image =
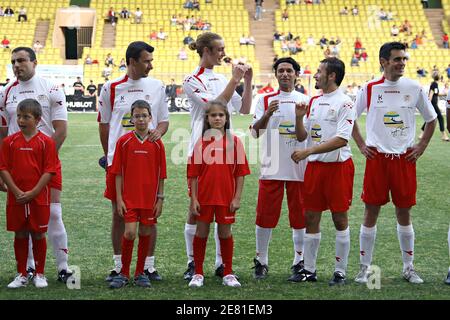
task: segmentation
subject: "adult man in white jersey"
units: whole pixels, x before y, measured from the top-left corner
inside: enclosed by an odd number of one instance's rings
[[[330,286],[346,284],[346,272],[350,247],[350,234],[348,224],[348,212],[352,199],[354,169],[349,141],[350,140],[356,113],[351,100],[339,87],[345,75],[345,66],[343,62],[335,57],[322,60],[314,77],[316,81],[315,88],[322,90],[323,94],[312,98],[308,107],[301,105],[296,108],[296,136],[299,141],[307,140],[307,149],[293,152],[292,159],[296,162],[308,158],[308,164],[305,174],[304,193],[306,216],[305,253],[304,269],[299,272],[299,282],[317,282],[316,263],[321,238],[320,223],[322,212],[329,209],[336,229],[335,254],[335,271],[329,283]]]
[[[106,188],[104,196],[110,200],[112,205],[112,229],[111,234],[114,253],[113,258],[115,266],[105,281],[113,281],[113,278],[119,275],[122,265],[121,258],[121,246],[124,229],[124,221],[117,212],[115,178],[109,171],[111,166],[117,140],[135,127],[131,122],[131,104],[137,100],[145,100],[151,105],[152,113],[152,121],[149,128],[149,140],[155,141],[161,138],[167,131],[169,125],[168,110],[165,100],[165,88],[162,82],[148,76],[152,66],[154,48],[141,40],[129,44],[126,52],[127,74],[104,84],[99,99],[99,110],[98,117],[100,138],[104,153],[107,158],[106,181]],[[149,279],[158,281],[162,279],[155,268],[154,254],[157,231],[154,224],[150,236],[150,246],[144,269]]]
[[[447,106],[446,110],[447,128],[450,134],[450,89],[449,91],[446,100],[446,106]],[[448,272],[445,282],[448,285],[450,285],[450,266]],[[448,237],[448,241],[449,255],[450,257],[450,228],[449,226]]]
[[[405,66],[407,59],[404,45],[398,42],[389,42],[380,47],[379,60],[383,70],[383,78],[366,83],[357,95],[356,106],[358,117],[363,111],[367,111],[366,126],[366,140],[363,139],[356,123],[353,132],[353,137],[361,152],[366,158],[366,165],[363,188],[361,197],[365,205],[364,221],[360,231],[360,271],[354,281],[361,283],[367,283],[376,235],[376,224],[381,206],[389,202],[389,191],[396,209],[397,223],[397,232],[402,254],[403,266],[403,277],[411,283],[419,284],[424,282],[413,268],[414,251],[414,232],[410,215],[411,209],[416,203],[416,161],[424,152],[431,138],[435,128],[437,116],[426,94],[418,82],[403,77]],[[422,139],[415,145],[415,134],[416,122],[415,115],[416,109],[420,112],[426,123]]]
[[[66,98],[63,92],[54,84],[47,80],[36,75],[37,62],[35,52],[29,47],[18,47],[13,50],[11,60],[13,71],[17,79],[6,86],[0,96],[0,114],[1,118],[0,137],[0,144],[5,136],[20,131],[16,119],[16,110],[19,102],[29,98],[36,99],[42,106],[43,115],[38,129],[55,140],[57,151],[62,146],[67,134],[67,119]],[[50,219],[48,226],[48,237],[52,244],[58,271],[58,280],[65,283],[72,273],[68,269],[67,233],[62,218],[62,209],[60,201],[62,186],[61,164],[59,170],[50,183],[51,191]],[[30,277],[32,276],[35,268],[33,254],[30,243],[27,267]],[[4,183],[0,180],[0,188]]]
[[[289,216],[294,246],[294,260],[291,268],[292,274],[288,281],[296,281],[296,275],[303,267],[303,241],[305,229],[305,222],[302,189],[306,162],[302,161],[297,165],[291,160],[290,156],[294,150],[304,147],[304,143],[297,142],[295,135],[295,105],[299,103],[307,104],[309,100],[307,96],[295,91],[295,83],[300,71],[300,66],[293,58],[278,58],[273,67],[279,86],[279,90],[260,97],[256,105],[254,117],[251,127],[253,137],[262,139],[262,154],[259,183],[258,202],[256,210],[256,257],[254,261],[254,279],[265,279],[268,272],[268,250],[273,228],[278,224],[285,187],[287,195]]]

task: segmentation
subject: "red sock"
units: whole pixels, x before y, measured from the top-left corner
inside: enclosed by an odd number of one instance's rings
[[[25,238],[14,238],[14,248],[15,256],[17,264],[17,272],[22,275],[25,276],[27,275],[26,269],[28,253],[28,244],[29,238],[27,237]]]
[[[44,274],[45,265],[46,261],[47,245],[46,238],[44,237],[41,239],[36,239],[32,238],[33,248],[33,252],[35,263],[36,270],[36,274]]]
[[[144,269],[145,261],[147,256],[150,243],[150,236],[139,236],[138,251],[138,255],[135,273],[135,277],[139,275],[140,274],[144,273]]]
[[[198,274],[203,275],[203,264],[205,256],[207,240],[207,238],[202,238],[195,236],[194,235],[193,246],[194,259],[195,269],[195,274]]]
[[[121,274],[122,274],[128,278],[129,278],[131,259],[132,261],[132,257],[134,242],[134,240],[129,240],[124,237],[122,239],[122,257],[121,255],[122,267]]]
[[[232,273],[232,267],[233,249],[234,243],[232,235],[228,238],[219,238],[220,242],[220,246],[223,264],[224,264],[224,276],[225,276]]]

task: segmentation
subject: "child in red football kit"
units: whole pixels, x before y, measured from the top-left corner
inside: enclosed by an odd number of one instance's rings
[[[131,115],[136,129],[121,137],[117,142],[113,160],[111,172],[116,176],[116,193],[118,214],[125,219],[125,230],[122,241],[122,268],[120,274],[114,277],[109,287],[113,289],[121,288],[128,284],[134,242],[139,221],[139,233],[138,256],[134,280],[135,285],[142,287],[151,287],[150,280],[144,273],[145,261],[150,243],[150,234],[162,212],[164,194],[164,179],[166,179],[166,163],[164,146],[161,140],[150,142],[148,138],[148,125],[152,120],[150,104],[143,100],[136,100],[131,107]]]
[[[4,139],[1,146],[0,163],[0,175],[8,189],[6,211],[7,231],[15,231],[14,248],[18,275],[8,286],[8,288],[18,288],[25,287],[28,283],[26,268],[29,247],[28,242],[30,233],[32,238],[36,272],[33,278],[34,285],[38,288],[43,288],[48,286],[44,273],[47,247],[45,238],[50,215],[50,192],[48,184],[52,177],[56,173],[58,160],[55,143],[51,138],[40,132],[37,128],[42,116],[42,108],[38,101],[31,99],[24,99],[17,105],[17,122],[21,131],[11,135]]]
[[[250,172],[242,143],[238,138],[230,133],[230,115],[225,104],[219,101],[208,102],[208,108],[205,112],[202,137],[196,144],[188,171],[188,178],[192,178],[191,191],[191,200],[190,211],[196,216],[197,230],[193,241],[195,273],[190,282],[188,287],[202,287],[204,282],[203,267],[207,240],[211,223],[215,217],[218,227],[218,232],[224,268],[223,285],[240,288],[240,283],[232,273],[233,239],[231,231],[231,225],[235,220],[235,212],[240,208],[240,200],[244,183],[244,176],[250,174]]]

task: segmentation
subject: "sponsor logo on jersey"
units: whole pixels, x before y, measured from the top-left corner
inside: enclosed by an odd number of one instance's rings
[[[19,94],[34,93],[34,90],[27,90],[19,92]]]
[[[383,103],[383,97],[380,93],[377,98],[377,102],[378,104]]]
[[[289,121],[284,121],[282,122],[281,122],[278,128],[279,134],[285,138],[290,139],[294,139],[296,138],[295,131],[295,124]]]
[[[394,111],[389,111],[391,112],[387,112],[384,116],[384,123],[386,127],[393,128],[402,128],[404,127],[404,123],[399,114]]]
[[[316,124],[312,126],[310,134],[311,135],[311,139],[316,142],[320,142],[321,140],[321,128],[319,124]]]
[[[129,93],[140,92],[145,92],[141,89],[132,89],[128,90]]]

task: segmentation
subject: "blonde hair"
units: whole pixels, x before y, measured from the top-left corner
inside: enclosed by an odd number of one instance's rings
[[[200,57],[202,57],[204,48],[209,48],[210,50],[214,49],[212,44],[214,40],[222,40],[221,36],[215,33],[210,32],[206,32],[201,34],[200,34],[195,42],[191,42],[189,45],[189,49],[192,50],[196,50]]]

